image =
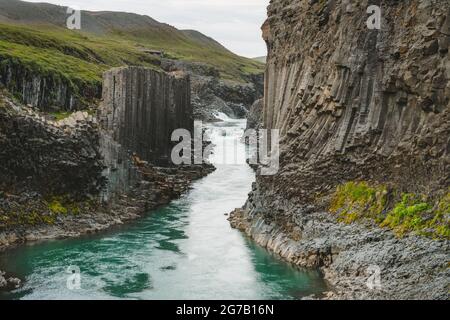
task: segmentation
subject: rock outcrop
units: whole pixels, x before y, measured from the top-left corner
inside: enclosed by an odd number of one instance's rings
[[[49,74],[45,74],[27,67],[10,58],[0,56],[0,84],[6,88],[12,93],[20,98],[22,103],[26,104],[44,111],[50,112],[63,110],[70,111],[85,109],[93,100],[101,98],[101,83],[95,84],[79,84],[75,85],[69,81],[55,75]]]
[[[404,240],[394,240],[390,231],[370,230],[340,223],[336,217],[316,212],[329,208],[329,196],[340,185],[349,181],[367,181],[374,184],[388,185],[393,192],[386,210],[400,193],[420,194],[429,199],[436,199],[448,193],[450,182],[450,78],[449,37],[450,11],[447,0],[383,1],[330,0],[326,1],[272,0],[268,10],[268,19],[262,29],[269,51],[265,81],[263,123],[265,128],[280,130],[280,170],[275,176],[259,176],[246,206],[232,217],[233,225],[245,231],[259,242],[299,265],[323,267],[340,298],[448,298],[448,291],[439,281],[448,282],[448,239],[438,243],[412,236]],[[384,275],[402,291],[388,285],[384,291],[375,293],[358,283],[358,275],[372,264],[380,266]],[[381,30],[371,30],[366,26],[368,5],[382,6]],[[305,212],[304,206],[316,205]]]
[[[2,290],[6,290],[15,289],[19,288],[21,284],[21,280],[16,278],[11,277],[7,277],[5,272],[4,272],[0,270],[0,291]]]
[[[98,115],[100,126],[100,151],[103,156],[106,166],[104,173],[109,182],[103,196],[109,198],[113,194],[120,194],[126,192],[142,178],[136,166],[136,162],[149,164],[153,166],[173,166],[170,157],[173,144],[170,137],[175,129],[184,129],[193,132],[193,117],[190,99],[190,83],[189,76],[181,72],[165,73],[146,68],[134,67],[112,69],[104,74],[103,93],[103,100],[99,108]]]
[[[98,133],[95,119],[86,113],[75,113],[70,118],[58,123],[46,119],[31,109],[14,103],[9,99],[4,99],[3,104],[0,108],[0,188],[5,192],[20,193],[27,190],[32,190],[44,195],[50,194],[55,195],[71,194],[78,197],[89,194],[96,194],[102,189],[102,176],[103,164],[98,148]]]
[[[246,129],[259,129],[262,127],[263,119],[263,108],[264,100],[260,99],[254,102],[254,103],[249,110],[249,111],[247,115],[247,125]]]
[[[104,132],[112,137],[126,150],[138,154],[141,159],[155,164],[166,165],[170,164],[170,156],[172,148],[171,136],[173,131],[182,128],[193,132],[193,124],[192,109],[190,101],[190,77],[180,72],[169,74],[139,67],[125,67],[110,70],[104,74],[103,89],[103,100],[99,108],[99,114],[100,124]]]
[[[248,78],[246,83],[229,80],[224,80],[220,78],[220,72],[215,68],[206,64],[172,60],[168,59],[163,59],[162,64],[162,68],[167,71],[181,70],[189,74],[191,79],[191,93],[194,115],[195,119],[206,121],[217,121],[216,115],[219,111],[233,118],[244,118],[254,101],[262,97],[263,93],[263,75],[255,75]]]

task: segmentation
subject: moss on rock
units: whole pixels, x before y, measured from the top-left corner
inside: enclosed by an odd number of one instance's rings
[[[398,237],[402,237],[412,233],[436,239],[450,239],[450,192],[437,200],[428,198],[427,196],[408,193],[399,193],[394,190],[389,191],[387,187],[382,185],[372,185],[367,182],[348,182],[348,183],[338,186],[332,198],[329,210],[330,212],[338,215],[340,221],[349,224],[362,219],[367,219],[375,221],[381,227],[391,229]],[[390,198],[394,199],[390,204],[388,200]]]

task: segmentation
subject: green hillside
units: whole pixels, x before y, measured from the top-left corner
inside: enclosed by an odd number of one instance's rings
[[[159,68],[161,57],[150,54],[149,50],[163,51],[166,58],[210,64],[219,70],[222,78],[242,82],[248,81],[250,75],[262,73],[264,65],[253,60],[235,55],[214,40],[196,31],[189,30],[181,31],[169,25],[157,22],[149,17],[130,13],[108,12],[82,12],[82,31],[73,31],[65,28],[65,8],[48,4],[29,3],[15,0],[0,0],[0,65],[19,65],[31,71],[57,78],[63,79],[76,87],[98,85],[101,80],[102,72],[112,67],[128,65],[136,65]]]

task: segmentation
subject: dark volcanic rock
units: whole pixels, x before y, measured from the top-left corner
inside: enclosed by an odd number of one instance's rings
[[[263,120],[263,105],[264,101],[263,99],[259,99],[252,105],[247,115],[247,129],[258,129],[262,126]]]
[[[206,121],[215,121],[217,112],[221,112],[233,118],[245,118],[248,110],[254,101],[262,97],[263,91],[263,75],[255,75],[249,78],[247,83],[243,83],[234,81],[220,79],[220,74],[218,70],[206,64],[163,59],[162,64],[162,68],[167,71],[183,70],[189,74],[191,79],[192,101],[195,119]]]
[[[169,161],[172,143],[170,141],[172,130],[182,128],[192,131],[193,120],[189,97],[190,93],[188,76],[178,74],[168,74],[147,69],[130,67],[115,69],[105,74],[104,100],[99,110],[98,119],[83,112],[78,112],[61,121],[48,121],[33,109],[16,103],[0,93],[0,249],[18,243],[46,239],[73,237],[88,233],[94,233],[139,217],[143,214],[178,197],[187,190],[193,180],[203,177],[215,169],[209,165],[171,167]],[[169,166],[164,168],[155,165]]]
[[[368,1],[314,1],[272,0],[268,10],[268,19],[263,26],[263,35],[269,49],[265,79],[264,128],[280,130],[280,170],[275,176],[259,176],[245,208],[235,212],[231,219],[234,226],[245,231],[260,243],[300,266],[321,266],[332,284],[336,286],[336,297],[351,298],[413,298],[448,299],[448,268],[449,240],[438,242],[414,236],[401,240],[394,238],[392,232],[371,226],[341,224],[331,214],[315,212],[327,208],[327,197],[337,186],[349,181],[365,180],[370,183],[387,185],[398,192],[422,194],[434,200],[449,192],[450,180],[450,61],[446,41],[449,17],[448,0],[404,1],[387,1],[382,8],[382,30],[369,30],[366,25]],[[361,280],[367,278],[364,272],[372,264],[380,266],[387,282],[382,291],[370,291]]]
[[[9,277],[7,277],[5,272],[2,272],[0,269],[0,291],[3,290],[11,290],[18,289],[21,285],[21,280],[17,278]]]
[[[163,72],[158,72],[151,69],[136,67],[124,67],[110,70],[104,74],[103,93],[103,100],[99,108],[99,117],[102,130],[109,135],[126,150],[136,154],[143,160],[160,165],[170,165],[170,156],[172,148],[171,135],[175,129],[184,129],[193,132],[193,124],[192,109],[190,99],[190,85],[189,76],[181,72],[168,74]]]
[[[33,190],[45,195],[50,194],[54,195],[71,194],[75,196],[98,193],[102,186],[103,180],[101,176],[103,165],[98,149],[98,135],[95,120],[86,113],[76,113],[70,118],[58,124],[48,121],[30,109],[16,105],[7,99],[0,109],[0,189],[12,192],[21,192],[25,190]]]
[[[54,111],[65,110],[70,111],[83,109],[87,107],[90,101],[101,98],[101,82],[96,85],[77,84],[76,86],[68,81],[52,75],[46,75],[36,71],[31,70],[13,60],[0,57],[0,83],[12,93],[20,97],[22,103],[36,107],[43,111]]]

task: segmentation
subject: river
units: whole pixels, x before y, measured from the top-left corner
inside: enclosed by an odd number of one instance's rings
[[[10,272],[26,281],[24,286],[14,292],[0,293],[0,299],[296,299],[327,290],[319,273],[314,270],[301,270],[283,262],[255,244],[238,231],[231,228],[225,214],[244,204],[255,177],[254,172],[245,163],[245,147],[239,140],[245,126],[245,120],[233,120],[224,117],[224,122],[209,126],[212,141],[216,146],[211,160],[217,168],[215,172],[195,183],[190,191],[181,198],[128,225],[101,234],[74,239],[53,241],[23,246],[0,254],[0,269]],[[79,269],[79,286],[67,281],[71,274],[67,272],[74,266]]]

